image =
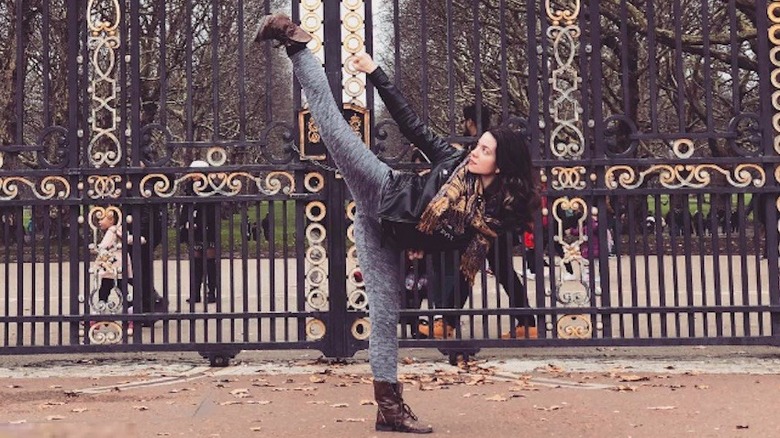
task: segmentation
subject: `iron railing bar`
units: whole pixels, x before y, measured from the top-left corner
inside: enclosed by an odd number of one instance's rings
[[[659,94],[657,81],[658,75],[656,60],[657,59],[656,46],[656,21],[654,0],[648,0],[646,4],[647,34],[648,47],[647,51],[648,55],[648,69],[650,108],[650,116],[651,132],[655,133],[659,132],[658,126],[659,122],[658,118],[658,96]]]
[[[632,306],[638,306],[639,302],[639,281],[638,266],[641,260],[638,261],[636,243],[637,231],[634,224],[640,223],[636,217],[635,199],[632,197],[628,197],[628,209],[627,214],[628,218],[629,242],[630,277],[631,303]],[[632,327],[633,333],[639,333],[640,329],[640,322],[638,316],[632,315]],[[645,246],[644,256],[645,272],[649,264],[649,260],[647,260],[648,248],[649,247]],[[646,242],[646,230],[642,230],[643,241]]]
[[[185,84],[186,100],[184,112],[185,112],[185,139],[188,141],[195,141],[193,129],[193,120],[194,116],[192,103],[193,95],[193,55],[192,38],[186,38],[185,45]],[[192,2],[186,2],[185,9],[185,33],[188,35],[193,35],[192,21],[193,15]]]
[[[703,235],[704,233],[703,194],[696,194],[696,201],[698,216],[694,225],[696,231],[699,237],[698,242],[699,254],[702,255],[706,254]],[[707,291],[707,278],[708,274],[705,261],[705,257],[700,256],[699,268],[701,272],[701,283],[703,291]],[[716,317],[716,332],[718,336],[722,336],[723,332],[722,322],[722,315],[717,314]],[[717,306],[721,304],[721,298],[720,294],[714,294],[714,300]],[[707,306],[708,302],[706,292],[702,294],[702,304]]]
[[[229,257],[228,262],[229,279],[228,277],[229,289],[229,299],[228,308],[231,313],[236,313],[236,271],[235,267],[236,259],[235,255],[236,251],[235,244],[235,213],[229,210],[228,223],[228,253]],[[230,331],[229,336],[230,342],[236,342],[235,333],[236,323],[232,319],[229,323]],[[239,237],[242,241],[242,247],[246,240],[246,233],[239,233]],[[218,258],[219,264],[217,271],[221,271],[221,260]],[[220,294],[219,302],[224,294]],[[221,283],[218,288],[221,289]],[[222,229],[220,224],[220,230]]]
[[[51,95],[51,71],[50,55],[51,51],[50,44],[49,32],[51,28],[50,9],[49,1],[43,1],[41,14],[42,16],[41,41],[42,49],[42,69],[43,95],[42,110],[43,126],[51,126],[51,116],[50,103],[55,100]],[[21,27],[21,21],[18,25]]]
[[[509,97],[507,52],[508,44],[506,17],[506,0],[499,0],[499,35],[500,57],[500,79],[501,89],[504,90],[501,94],[501,120],[504,121],[509,118]],[[530,58],[532,52],[526,51],[526,57]],[[529,80],[529,88],[533,84],[532,80]]]
[[[258,273],[262,272],[261,253],[261,244],[259,236],[261,229],[258,229],[258,240],[255,251],[256,271]],[[262,296],[263,282],[258,280],[257,289],[257,306],[256,311],[259,312],[263,310],[262,301]],[[256,223],[260,228],[261,224],[261,201],[255,201],[254,207]],[[262,328],[263,322],[259,319],[257,327],[257,338],[262,340]],[[270,264],[272,259],[269,255],[268,259]],[[270,238],[266,237],[266,238],[270,243]]]
[[[245,63],[246,51],[245,44],[247,40],[245,35],[244,16],[244,0],[238,0],[236,5],[237,11],[237,59],[238,69],[237,73],[238,81],[238,108],[239,130],[238,137],[241,142],[246,141],[247,121],[246,67]]]
[[[420,14],[420,34],[419,49],[422,62],[420,66],[421,74],[420,86],[421,106],[421,118],[425,121],[429,120],[430,113],[428,92],[429,94],[429,70],[428,63],[424,61],[428,59],[428,13],[427,9],[428,0],[419,0]]]
[[[664,219],[661,213],[661,200],[660,195],[655,195],[654,202],[654,216],[656,220],[655,233],[655,245],[657,254],[665,254],[664,246],[663,227],[657,224],[662,224]],[[672,270],[672,286],[674,293],[674,298],[675,306],[679,306],[679,276],[677,266],[676,237],[676,233],[670,231],[671,260]],[[665,275],[661,275],[666,272],[665,265],[665,257],[662,256],[658,258],[658,274],[659,292],[659,304],[662,308],[666,306],[666,292],[667,288]],[[668,332],[666,318],[661,318],[661,335],[666,336]],[[671,230],[675,230],[675,225],[667,223]],[[647,295],[651,294],[651,289],[648,285]],[[670,210],[671,212],[673,203],[670,199]]]
[[[448,103],[449,127],[448,132],[452,135],[456,135],[455,109],[454,80],[454,63],[453,26],[453,0],[446,0],[446,33],[447,75]]]
[[[212,140],[215,141],[221,138],[220,131],[220,100],[219,96],[220,88],[220,77],[221,75],[219,61],[219,44],[220,40],[219,33],[219,6],[220,0],[211,0],[211,30],[210,34],[211,58],[211,70],[212,106],[213,115],[212,126]]]
[[[705,108],[713,108],[713,89],[712,71],[710,51],[711,44],[710,37],[710,17],[709,13],[711,4],[709,0],[701,0],[701,27],[702,37],[704,80],[705,102]],[[705,111],[707,116],[706,126],[708,130],[715,129],[713,121],[713,111]],[[732,40],[735,35],[732,32]]]
[[[681,194],[683,201],[682,208],[683,215],[682,220],[683,247],[685,268],[685,273],[686,289],[689,296],[693,297],[693,291],[694,287],[692,274],[693,268],[691,249],[693,246],[691,239],[693,229],[690,216],[689,194]],[[709,327],[707,314],[704,314],[702,318],[703,329],[706,336],[708,333]],[[706,293],[702,293],[702,305],[706,305]]]
[[[282,211],[282,256],[283,278],[283,285],[284,311],[290,311],[289,300],[290,285],[289,276],[289,253],[287,236],[289,231],[288,226],[288,213],[287,205],[289,201],[281,201]],[[290,333],[289,320],[285,319],[284,330],[284,341],[290,341]]]
[[[736,217],[731,218],[736,221],[737,237],[739,244],[739,256],[742,292],[742,304],[750,304],[749,288],[747,258],[748,260],[748,251],[746,237],[746,222],[744,197],[744,193],[737,193],[737,206],[735,212],[737,213]],[[751,334],[750,325],[750,315],[743,315],[743,330],[748,336]],[[729,210],[732,211],[731,203],[729,203]]]
[[[240,212],[242,224],[246,224],[246,228],[242,225],[241,265],[241,280],[242,308],[243,312],[249,312],[249,256],[250,236],[255,238],[255,246],[259,247],[262,238],[256,233],[253,235],[250,228],[251,222],[249,219],[249,212],[250,204],[246,203],[242,203]],[[243,341],[248,342],[250,332],[249,319],[245,318],[243,321]],[[259,222],[257,222],[257,232],[261,231]],[[256,272],[260,272],[258,269]]]
[[[686,126],[685,115],[687,114],[685,98],[685,79],[683,69],[683,64],[684,58],[682,48],[682,32],[678,30],[675,34],[675,67],[677,103],[678,131],[682,133],[686,132],[688,127]],[[675,29],[683,29],[682,24],[682,14],[680,0],[673,0],[673,20]]]
[[[269,298],[269,312],[276,312],[275,291],[274,286],[276,282],[277,275],[276,270],[276,237],[274,232],[270,232],[268,237],[269,247]],[[275,201],[268,202],[269,229],[274,230],[276,226],[276,214]],[[277,341],[276,327],[276,323],[270,323],[270,341]]]
[[[629,46],[631,39],[629,39],[628,30],[629,21],[628,16],[627,0],[621,0],[620,5],[620,32],[622,40],[621,48],[621,79],[623,94],[623,113],[628,116],[632,115],[630,102],[632,96],[630,95],[631,89],[629,82],[630,77],[629,60]],[[632,56],[636,56],[639,54],[633,53]],[[648,62],[652,62],[650,59]]]
[[[474,101],[477,117],[477,131],[479,135],[486,129],[481,118],[483,104],[482,87],[482,74],[480,42],[480,28],[481,30],[479,12],[480,10],[478,1],[472,1],[472,37],[473,39],[472,54],[474,62],[474,93],[475,91]]]
[[[731,199],[731,195],[726,198],[727,202],[724,212],[726,230],[723,231],[729,244],[727,244],[725,249],[727,257],[728,288],[729,290],[730,304],[735,305],[736,301],[736,297],[733,260],[734,256],[732,248],[730,244],[731,240],[731,225],[730,221]],[[735,314],[732,314],[732,333],[736,333],[736,327],[737,323]]]

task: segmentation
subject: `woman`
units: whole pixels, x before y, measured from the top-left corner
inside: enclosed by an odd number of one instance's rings
[[[399,250],[407,250],[411,258],[421,258],[425,250],[462,249],[460,270],[470,283],[484,263],[491,241],[502,230],[530,221],[538,203],[529,154],[521,136],[507,128],[497,128],[483,135],[472,152],[458,150],[432,132],[409,106],[405,99],[368,55],[357,55],[354,68],[367,73],[403,134],[429,157],[433,169],[425,175],[395,171],[378,159],[354,133],[344,119],[334,100],[321,64],[305,46],[313,38],[282,14],[267,16],[258,28],[254,41],[275,40],[285,48],[293,64],[293,71],[303,89],[325,145],[343,177],[356,203],[355,233],[358,255],[369,298],[371,329],[369,353],[378,410],[376,422],[376,430],[418,433],[431,433],[433,428],[421,424],[403,401],[401,384],[397,382],[397,326],[403,293],[403,274],[400,264]]]

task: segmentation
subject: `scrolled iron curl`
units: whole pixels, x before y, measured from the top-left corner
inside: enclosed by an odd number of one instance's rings
[[[19,184],[21,183],[31,188],[34,196],[40,200],[61,199],[66,199],[70,194],[70,184],[65,178],[58,176],[47,176],[42,179],[37,188],[35,183],[25,177],[0,177],[0,200],[11,200],[15,198],[19,195]],[[62,190],[58,190],[57,183],[62,184]]]

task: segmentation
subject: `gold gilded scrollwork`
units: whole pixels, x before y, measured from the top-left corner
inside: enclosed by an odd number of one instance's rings
[[[565,315],[560,318],[557,323],[557,332],[559,337],[563,339],[586,339],[591,337],[592,331],[593,329],[590,317],[588,315],[576,314],[574,315]]]
[[[321,191],[324,187],[324,178],[322,174],[315,172],[311,172],[306,175],[304,179],[304,187],[309,191],[313,193],[317,193]]]
[[[359,106],[365,106],[366,96],[365,75],[355,70],[352,66],[352,60],[354,56],[364,50],[364,36],[365,32],[364,15],[364,2],[361,0],[350,0],[346,1],[342,1],[343,12],[342,21],[342,58],[345,59],[344,66],[342,87],[344,96],[344,101]]]
[[[122,177],[118,175],[109,175],[107,176],[93,175],[88,177],[88,183],[90,184],[90,188],[87,192],[88,196],[93,199],[113,198],[114,199],[118,198],[121,194],[121,185]]]
[[[624,165],[611,166],[607,168],[605,176],[607,188],[615,189],[619,186],[626,189],[634,189],[643,185],[648,175],[658,174],[658,181],[663,187],[673,189],[686,188],[704,188],[711,184],[712,180],[711,173],[716,172],[725,176],[728,183],[734,187],[744,188],[752,184],[756,187],[763,187],[766,181],[765,171],[758,164],[744,163],[738,165],[731,171],[714,164],[682,164],[672,165],[662,164],[654,165],[638,173],[634,168]]]
[[[767,15],[771,25],[769,26],[768,33],[769,40],[772,46],[769,53],[770,57],[770,61],[773,67],[770,78],[775,90],[772,95],[771,101],[775,112],[772,120],[775,133],[773,144],[776,153],[780,154],[780,1],[774,0],[767,5]]]
[[[241,179],[252,181],[260,192],[266,195],[274,195],[280,192],[287,194],[294,192],[294,177],[290,172],[275,171],[268,173],[265,177],[252,175],[246,172],[240,172],[188,173],[172,181],[165,174],[150,174],[143,177],[140,183],[142,197],[148,198],[154,195],[167,198],[172,196],[187,182],[191,181],[194,194],[201,197],[207,197],[216,195],[231,196],[239,195],[244,186]],[[151,189],[147,185],[153,181]],[[286,184],[281,181],[286,179]]]
[[[91,96],[91,114],[88,120],[92,134],[88,146],[88,154],[91,164],[96,167],[107,165],[112,168],[119,163],[122,157],[122,150],[117,133],[118,129],[117,99],[118,93],[118,73],[117,58],[120,42],[118,32],[121,10],[118,0],[88,0],[86,19],[89,32],[88,45],[90,52],[89,60],[90,82],[88,90]],[[107,17],[106,9],[111,9],[114,17]]]
[[[562,22],[566,25],[570,25],[577,21],[581,8],[580,0],[572,0],[571,9],[561,10],[557,10],[552,4],[551,0],[545,0],[545,9],[548,17],[553,25],[558,25]]]
[[[557,190],[570,189],[584,189],[587,183],[583,180],[583,176],[587,173],[585,167],[581,166],[576,166],[574,167],[552,167],[551,172],[556,179],[552,181],[552,187]]]
[[[323,21],[323,4],[321,0],[301,0],[300,5],[301,27],[306,31],[313,36],[313,40],[308,45],[309,48],[322,63],[323,59],[323,31],[322,27]]]
[[[347,281],[348,307],[357,310],[364,310],[368,304],[362,273],[357,255],[355,243],[355,226],[354,222],[356,215],[356,204],[352,200],[347,206],[345,211],[347,219],[353,222],[347,227],[347,240],[352,244],[347,251],[347,256],[348,268]]]
[[[326,331],[326,327],[323,321],[316,319],[310,319],[307,323],[305,329],[307,336],[312,340],[319,340],[325,337]]]
[[[112,321],[100,321],[102,322],[97,322],[91,325],[88,334],[91,344],[116,344],[121,342],[123,337],[122,334],[122,328],[119,323]]]
[[[366,318],[361,318],[354,321],[351,330],[353,337],[358,340],[367,340],[370,336],[371,328],[370,321]]]
[[[580,103],[579,86],[582,80],[578,73],[577,62],[576,58],[579,52],[579,39],[581,32],[579,27],[576,23],[580,8],[580,2],[575,0],[571,10],[556,10],[549,0],[546,0],[545,6],[548,17],[551,21],[551,25],[547,31],[547,35],[551,40],[553,66],[549,80],[552,86],[551,105],[550,111],[553,123],[553,127],[549,141],[550,150],[558,158],[580,158],[584,152],[585,139],[582,130],[580,116],[582,112],[582,107]]]
[[[326,310],[329,303],[329,293],[324,289],[327,285],[328,267],[326,262],[327,256],[327,249],[322,245],[327,235],[326,229],[321,223],[327,217],[327,207],[322,201],[310,201],[305,208],[305,216],[308,224],[304,234],[308,248],[305,254],[305,274],[304,279],[307,292],[307,302],[314,310]],[[320,175],[311,172],[307,177],[311,175]],[[324,334],[324,322],[322,328]]]
[[[20,193],[20,184],[29,187],[34,197],[41,200],[62,199],[68,198],[70,194],[70,184],[65,178],[58,176],[46,176],[37,184],[25,177],[10,176],[8,177],[0,177],[0,199],[5,201],[14,199],[18,197]]]

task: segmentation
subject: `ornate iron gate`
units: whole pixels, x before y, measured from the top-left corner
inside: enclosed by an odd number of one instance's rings
[[[430,255],[422,266],[410,266],[407,299],[414,305],[402,313],[401,344],[467,352],[485,346],[743,343],[776,344],[778,329],[778,158],[780,154],[779,3],[669,0],[608,2],[479,0],[416,1],[304,0],[294,2],[193,0],[128,2],[121,0],[1,1],[0,13],[10,24],[0,66],[5,78],[0,89],[0,340],[4,353],[195,350],[221,357],[244,349],[314,348],[331,357],[347,357],[366,347],[371,320],[352,236],[353,203],[326,155],[282,51],[250,43],[260,16],[284,9],[316,37],[311,49],[322,59],[334,94],[345,104],[345,117],[378,155],[398,168],[425,171],[364,78],[349,66],[349,57],[363,50],[374,53],[427,121],[454,143],[467,144],[475,139],[461,131],[461,107],[471,103],[494,114],[476,124],[507,123],[525,131],[540,173],[546,206],[514,255],[492,259],[494,271],[510,264],[522,281],[501,286],[487,271],[470,291],[453,280],[452,254]],[[452,340],[420,340],[418,318],[431,325],[436,314],[455,320]],[[538,339],[501,339],[519,315],[537,319]],[[528,295],[530,307],[510,307],[503,293]],[[427,266],[427,285],[414,276]]]

